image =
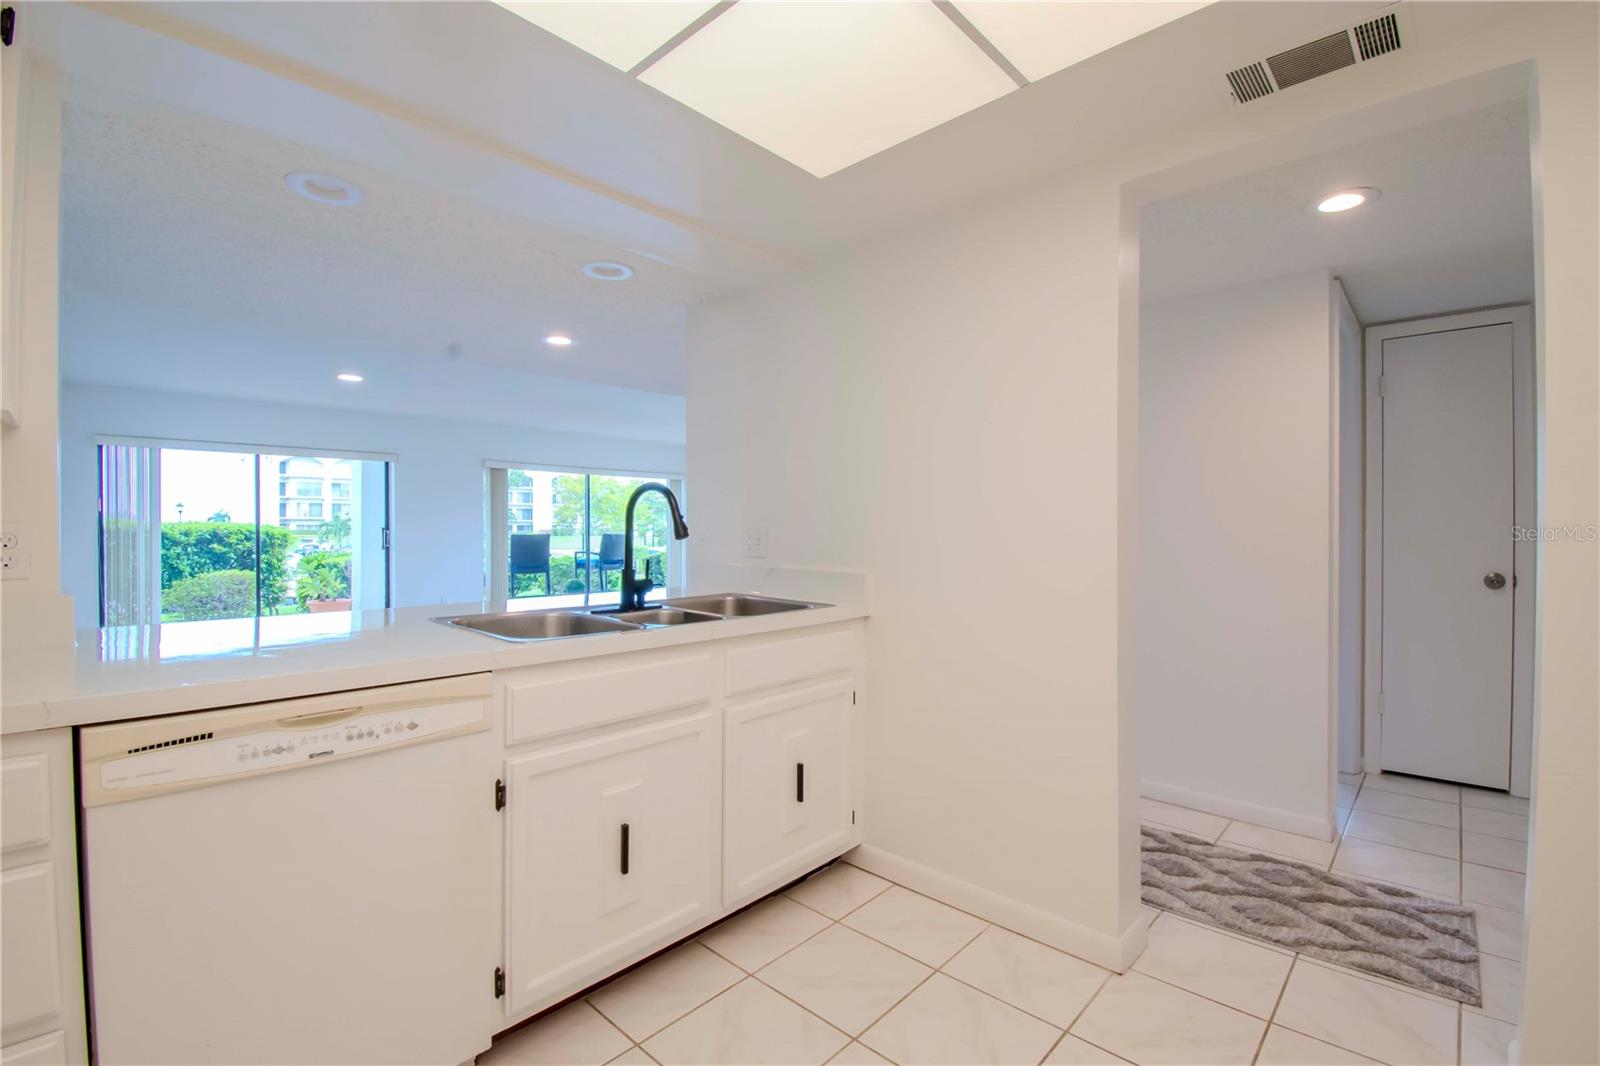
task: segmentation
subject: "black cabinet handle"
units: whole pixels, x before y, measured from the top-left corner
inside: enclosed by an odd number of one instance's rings
[[[622,823],[620,827],[620,874],[625,875],[629,874],[630,864],[630,828],[628,823]]]
[[[805,771],[804,762],[796,763],[796,801],[802,804],[805,800]]]

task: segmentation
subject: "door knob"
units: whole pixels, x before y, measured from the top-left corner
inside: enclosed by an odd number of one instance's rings
[[[1487,573],[1483,578],[1483,584],[1488,588],[1492,590],[1499,590],[1505,587],[1506,583],[1506,578],[1502,573],[1496,572]]]

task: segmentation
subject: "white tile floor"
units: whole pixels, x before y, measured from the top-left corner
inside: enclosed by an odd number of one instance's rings
[[[1164,913],[1153,918],[1148,948],[1128,974],[1117,975],[842,863],[743,913],[578,1000],[497,1041],[478,1063],[645,1064],[1077,1063],[1202,1064],[1503,1064],[1515,1029],[1521,977],[1521,841],[1526,840],[1526,804],[1500,795],[1402,778],[1345,778],[1340,840],[1323,842],[1146,800],[1144,819],[1245,849],[1263,851],[1473,904],[1478,912],[1485,1005],[1474,1009]]]

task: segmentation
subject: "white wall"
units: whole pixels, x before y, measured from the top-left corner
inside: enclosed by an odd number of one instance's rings
[[[1289,830],[1332,838],[1330,579],[1333,417],[1330,278],[1320,270],[1258,284],[1181,298],[1142,309],[1139,396],[1140,543],[1136,609],[1137,710],[1141,783],[1145,795]]]
[[[16,45],[5,49],[2,59],[4,146],[0,180],[3,220],[3,306],[0,310],[0,402],[6,422],[0,435],[0,529],[15,541],[14,564],[0,583],[0,644],[15,649],[59,645],[71,636],[71,603],[61,592],[56,497],[58,392],[59,189],[61,168],[60,71],[34,52],[26,34],[20,34]]]
[[[95,439],[96,435],[152,437],[281,447],[313,452],[323,449],[395,454],[393,506],[394,606],[471,602],[484,596],[484,464],[486,460],[650,473],[680,473],[685,465],[682,447],[663,443],[543,431],[535,427],[484,424],[332,408],[294,405],[69,383],[61,391],[61,485],[62,581],[74,596],[78,626],[97,625],[97,485]]]
[[[745,525],[767,525],[769,564],[864,569],[872,583],[865,713],[868,735],[867,862],[1045,940],[1117,966],[1138,948],[1133,806],[1117,797],[1134,773],[1117,713],[1117,511],[1115,318],[1083,309],[1116,307],[1117,201],[1114,185],[1091,188],[1048,188],[870,248],[752,295],[701,308],[691,316],[688,450],[696,510],[691,564],[737,561]]]
[[[1362,327],[1341,283],[1333,282],[1334,315],[1332,344],[1337,354],[1336,413],[1336,538],[1335,607],[1336,643],[1335,686],[1338,770],[1342,772],[1360,772],[1363,746],[1362,725],[1364,630],[1365,484],[1365,401]]]
[[[1539,544],[1540,605],[1536,623],[1536,676],[1531,845],[1526,899],[1529,916],[1519,1051],[1522,1064],[1600,1062],[1600,955],[1600,913],[1594,888],[1600,881],[1600,670],[1595,657],[1600,638],[1600,555],[1595,543],[1569,539]],[[1539,407],[1543,411],[1540,521],[1551,526],[1600,521],[1600,309],[1594,296],[1600,287],[1600,63],[1600,6],[1590,4],[1544,16],[1533,115],[1537,284],[1535,333]]]
[[[700,309],[691,319],[688,451],[697,521],[691,560],[737,561],[743,524],[767,525],[771,563],[867,569],[876,583],[869,632],[869,841],[924,881],[964,888],[968,905],[1047,939],[1138,945],[1131,641],[1137,538],[1137,204],[1300,155],[1495,102],[1459,99],[1458,80],[1528,62],[1505,77],[1539,82],[1541,234],[1547,266],[1539,295],[1544,372],[1566,390],[1548,405],[1547,490],[1568,521],[1595,514],[1596,291],[1596,9],[1591,5],[1521,4],[1481,31],[1295,88],[1262,107],[1228,109],[1041,186],[931,223],[917,236],[872,241],[753,294]],[[1596,572],[1593,546],[1545,550],[1545,585],[1567,582],[1546,604],[1562,631],[1543,640],[1541,728],[1559,747],[1537,775],[1562,801],[1558,812],[1535,803],[1531,899],[1543,905],[1530,930],[1524,1062],[1575,1062],[1595,1059],[1595,711]],[[1571,844],[1540,849],[1545,832]]]

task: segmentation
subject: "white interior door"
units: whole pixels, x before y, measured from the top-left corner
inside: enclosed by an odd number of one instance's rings
[[[1381,765],[1383,769],[1500,789],[1509,786],[1512,726],[1514,487],[1513,326],[1503,323],[1382,340],[1382,592]]]

